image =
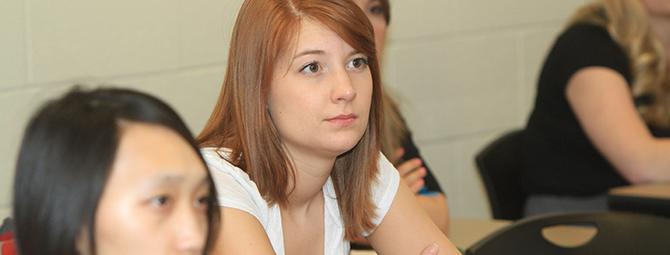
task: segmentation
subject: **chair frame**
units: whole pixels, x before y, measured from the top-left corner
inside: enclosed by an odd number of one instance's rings
[[[575,254],[612,255],[635,254],[658,255],[670,253],[670,219],[651,215],[619,212],[600,212],[593,213],[550,214],[523,219],[501,229],[479,241],[466,250],[465,255],[516,254],[570,255]],[[591,225],[597,228],[598,232],[593,238],[583,245],[571,248],[558,246],[545,239],[542,235],[542,229],[562,225]]]
[[[488,145],[476,155],[475,160],[479,174],[485,187],[488,197],[492,215],[494,219],[515,220],[522,218],[524,214],[524,210],[527,194],[522,187],[520,178],[522,173],[522,146],[523,130],[513,130],[499,137]],[[496,165],[501,162],[503,162],[510,165]],[[503,182],[506,186],[500,186]]]

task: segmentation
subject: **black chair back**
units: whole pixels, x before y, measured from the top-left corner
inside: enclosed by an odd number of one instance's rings
[[[651,215],[614,212],[603,212],[599,213],[586,213],[558,214],[533,217],[518,221],[492,234],[476,243],[467,250],[465,255],[517,254],[568,255],[584,254],[597,255],[622,255],[626,254],[665,255],[670,254],[670,219]],[[593,225],[597,230],[595,236],[585,244],[575,247],[565,247],[559,246],[545,239],[542,234],[542,229],[561,225]]]
[[[523,189],[521,184],[520,177],[522,173],[522,142],[523,130],[514,130],[502,136],[491,143],[476,155],[475,161],[481,178],[484,184],[488,196],[493,218],[495,219],[516,220],[522,218],[527,195]]]

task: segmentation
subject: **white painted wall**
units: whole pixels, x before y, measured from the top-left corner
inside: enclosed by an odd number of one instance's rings
[[[0,217],[8,215],[13,174],[17,152],[23,129],[30,115],[45,100],[59,96],[74,83],[106,83],[117,84],[153,93],[171,103],[185,119],[194,132],[198,132],[208,117],[219,90],[225,68],[228,44],[234,21],[241,0],[148,0],[86,1],[0,0],[0,148]],[[473,163],[473,155],[490,140],[506,130],[524,125],[534,94],[534,83],[545,52],[566,18],[583,0],[394,0],[392,27],[385,60],[385,82],[401,97],[403,110],[421,149],[449,196],[449,202],[454,216],[489,217],[488,206]]]

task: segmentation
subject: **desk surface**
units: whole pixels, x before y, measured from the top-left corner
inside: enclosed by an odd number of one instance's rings
[[[638,197],[644,197],[670,200],[670,183],[662,183],[658,184],[651,184],[635,185],[619,187],[611,189],[609,193],[611,195],[621,196]]]
[[[465,218],[461,218],[457,219],[452,219],[450,223],[449,238],[453,244],[460,248],[465,249],[471,246],[471,245],[497,230],[510,224],[511,221],[500,220]]]
[[[611,189],[608,195],[608,205],[611,210],[632,212],[639,213],[644,213],[670,217],[670,183],[661,183],[657,184],[649,184],[625,186]]]
[[[449,238],[454,245],[460,248],[465,249],[489,234],[511,223],[509,222],[511,221],[484,219],[462,218],[451,219],[449,234]],[[350,255],[375,255],[375,251],[363,251],[353,250]]]

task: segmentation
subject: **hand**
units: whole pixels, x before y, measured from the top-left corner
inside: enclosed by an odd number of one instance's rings
[[[439,251],[439,247],[436,243],[432,243],[432,244],[428,246],[422,251],[420,255],[437,255]]]
[[[423,163],[420,158],[415,158],[405,161],[401,163],[398,163],[404,153],[403,148],[397,149],[393,158],[391,162],[392,162],[399,172],[400,176],[414,194],[418,193],[424,186],[425,184],[424,178],[427,174],[427,170],[423,167]]]

